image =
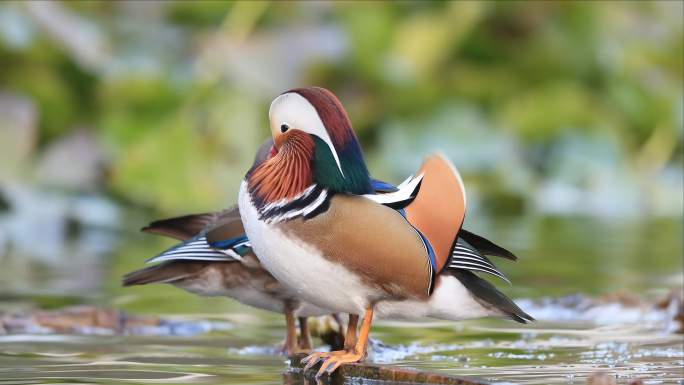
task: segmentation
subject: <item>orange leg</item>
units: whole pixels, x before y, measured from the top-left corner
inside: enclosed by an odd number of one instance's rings
[[[285,344],[283,348],[284,355],[290,356],[297,353],[298,348],[297,343],[297,334],[294,313],[291,304],[287,303],[285,306],[286,332]]]
[[[357,340],[357,328],[358,324],[359,316],[355,314],[349,314],[349,320],[345,337],[344,350],[350,350],[354,348]]]
[[[299,327],[300,331],[299,336],[299,341],[298,345],[300,352],[309,352],[312,350],[313,346],[311,338],[311,335],[309,330],[307,317],[298,317]]]
[[[283,349],[283,353],[289,357],[301,353],[309,353],[311,349],[304,349],[300,348],[299,343],[297,336],[297,331],[294,313],[294,305],[290,303],[286,303],[284,310],[286,321],[286,336],[285,343]],[[308,335],[308,327],[306,330]]]
[[[358,337],[356,335],[356,324],[358,320],[358,316],[353,320],[350,314],[350,323],[345,341],[345,350],[332,352],[323,357],[318,357],[315,362],[324,357],[324,361],[316,375],[317,379],[325,373],[330,375],[343,364],[359,362],[365,359],[369,333],[373,316],[373,308],[369,307],[366,311]],[[350,337],[350,330],[355,330]],[[306,367],[312,366],[310,361]]]

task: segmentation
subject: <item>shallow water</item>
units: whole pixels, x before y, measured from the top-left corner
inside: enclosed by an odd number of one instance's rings
[[[419,324],[379,322],[374,326],[371,361],[431,370],[498,383],[542,384],[565,383],[584,383],[587,375],[601,370],[617,375],[620,384],[631,378],[642,378],[648,383],[684,384],[682,335],[671,333],[671,309],[654,310],[647,302],[629,305],[617,299],[591,300],[601,294],[622,292],[648,299],[660,298],[670,287],[681,287],[682,271],[681,220],[623,221],[597,221],[588,219],[531,217],[468,223],[470,229],[488,234],[491,238],[515,251],[521,258],[515,265],[502,260],[498,266],[510,276],[514,286],[499,285],[540,321],[527,326],[499,320],[470,321],[461,323],[427,322]],[[302,384],[298,375],[287,372],[286,360],[275,353],[285,330],[280,316],[246,308],[221,298],[200,299],[171,287],[157,286],[124,289],[118,286],[120,275],[143,265],[143,260],[171,243],[165,240],[138,233],[119,223],[44,229],[44,243],[33,246],[5,231],[6,251],[0,276],[0,310],[7,312],[38,307],[52,309],[73,304],[91,304],[119,308],[135,314],[159,315],[172,321],[164,327],[144,330],[144,335],[109,335],[103,330],[89,330],[90,335],[56,335],[40,330],[0,335],[0,384],[42,384],[63,383],[96,384],[187,383],[210,384]],[[144,215],[126,213],[121,221],[135,230],[148,219]],[[6,215],[0,229],[10,229],[10,219]]]
[[[680,337],[636,326],[581,328],[568,324],[539,323],[532,327],[511,327],[498,323],[485,322],[485,325],[472,323],[456,326],[446,324],[414,325],[380,325],[374,329],[373,338],[393,342],[384,346],[375,341],[371,361],[440,371],[468,378],[478,378],[494,382],[530,384],[568,383],[583,383],[586,376],[599,370],[606,370],[622,379],[643,377],[649,383],[681,383],[684,360]],[[0,384],[85,383],[188,383],[215,384],[238,383],[260,384],[301,383],[295,374],[287,375],[285,360],[275,354],[280,330],[268,321],[268,325],[236,325],[232,330],[185,337],[171,336],[144,337],[134,336],[12,335],[0,337]],[[260,329],[264,327],[271,330],[265,335]],[[255,334],[262,338],[245,337]]]

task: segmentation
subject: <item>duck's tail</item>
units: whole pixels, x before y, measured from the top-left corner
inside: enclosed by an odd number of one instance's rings
[[[491,307],[495,308],[502,316],[524,324],[536,320],[525,312],[503,293],[486,280],[479,277],[470,271],[461,269],[450,269],[447,271],[461,282],[475,298]]]

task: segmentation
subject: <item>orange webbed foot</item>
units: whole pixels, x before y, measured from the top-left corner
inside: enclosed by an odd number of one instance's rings
[[[351,351],[337,351],[331,353],[323,362],[319,370],[316,375],[316,378],[320,378],[324,374],[332,375],[342,364],[351,363],[356,363],[362,361],[364,357],[364,354]]]
[[[363,360],[364,354],[353,352],[355,351],[340,350],[342,351],[324,352],[315,352],[300,361],[305,364],[304,371],[306,371],[316,365],[318,362],[323,361],[315,377],[319,378],[326,373],[330,375],[343,364],[348,363],[355,363]]]
[[[334,352],[313,352],[299,362],[306,365],[303,369],[304,373],[305,372],[309,369],[314,366],[320,361],[324,359],[326,359]]]

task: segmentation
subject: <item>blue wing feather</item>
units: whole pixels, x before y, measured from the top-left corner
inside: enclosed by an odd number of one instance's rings
[[[371,179],[371,184],[376,193],[381,193],[394,192],[398,191],[397,187],[392,184],[379,180],[375,179]]]
[[[247,236],[244,234],[241,236],[225,240],[216,241],[214,242],[208,243],[210,247],[218,249],[227,249],[232,248],[237,245],[241,243],[247,242]]]

